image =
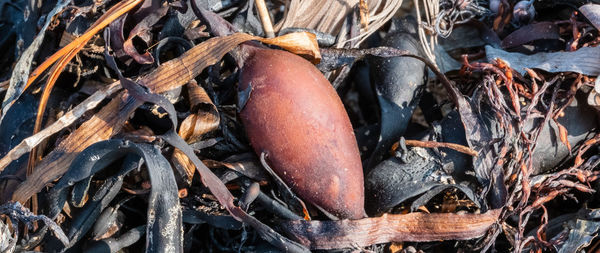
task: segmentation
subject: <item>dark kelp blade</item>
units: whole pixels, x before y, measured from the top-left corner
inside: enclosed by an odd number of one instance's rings
[[[91,243],[91,245],[85,248],[85,252],[92,253],[120,252],[124,248],[129,246],[133,244],[143,237],[146,230],[146,225],[142,225],[134,228],[128,231],[117,238],[107,238],[99,241],[95,241]]]
[[[418,104],[425,82],[425,63],[416,59],[405,57],[393,57],[389,58],[371,57],[370,62],[371,69],[370,71],[371,81],[375,86],[376,93],[379,101],[381,116],[381,124],[379,141],[366,167],[367,171],[379,163],[386,152],[390,149],[391,145],[399,139],[404,133],[409,123],[414,110]],[[407,51],[414,55],[423,56],[421,45],[416,36],[417,24],[416,20],[412,16],[407,16],[400,20],[392,31],[389,32],[382,45],[388,47],[394,48]]]
[[[39,30],[38,34],[28,47],[22,54],[20,58],[15,65],[12,76],[11,77],[10,84],[4,97],[0,114],[0,120],[3,121],[7,111],[11,106],[21,95],[25,89],[29,76],[31,66],[36,55],[44,40],[46,30],[50,27],[53,22],[54,18],[47,18],[43,26]],[[47,14],[47,17],[54,17],[58,14],[63,12],[63,11],[71,1],[65,0],[57,2],[53,9]]]
[[[183,215],[183,222],[187,224],[202,224],[206,223],[214,227],[223,229],[232,230],[239,230],[243,228],[243,223],[228,215],[222,215],[206,213],[201,210],[188,209],[184,209],[182,213]]]
[[[534,152],[533,159],[533,175],[544,173],[553,169],[567,158],[572,157],[571,153],[566,145],[560,141],[559,126],[557,122],[563,126],[567,132],[566,139],[571,145],[576,146],[589,138],[593,133],[596,128],[598,120],[597,113],[591,107],[587,105],[582,97],[577,95],[578,98],[574,99],[573,102],[564,109],[564,116],[558,118],[556,122],[552,120],[548,121],[543,127],[538,140],[537,147]],[[543,121],[539,120],[533,120],[526,125],[526,128],[533,128],[533,126],[538,125]]]
[[[32,94],[25,93],[19,97],[13,105],[13,106],[3,113],[9,120],[3,120],[0,124],[0,157],[8,156],[11,149],[18,145],[23,140],[32,134],[35,118],[35,114],[37,106],[37,101]],[[25,173],[19,170],[22,166],[27,161],[27,157],[22,155],[17,156],[15,161],[10,162],[6,169],[3,171],[0,170],[0,176],[7,178],[14,175],[14,176]],[[10,199],[10,194],[15,188],[18,183],[16,180],[0,180],[0,201]]]
[[[383,161],[370,171],[365,180],[366,198],[366,205],[367,212],[371,215],[379,215],[390,210],[390,209],[411,198],[423,195],[412,203],[413,209],[424,204],[435,195],[443,190],[450,188],[455,188],[461,191],[479,207],[481,202],[470,188],[457,184],[450,184],[443,181],[448,179],[444,172],[444,162],[440,159],[432,151],[422,148],[410,148],[402,158],[395,156]]]
[[[556,241],[563,242],[555,246],[555,247],[559,253],[574,252],[580,252],[588,245],[590,245],[600,229],[600,223],[598,220],[600,217],[600,211],[597,209],[582,209],[572,219],[562,224],[563,229],[564,232],[568,232],[568,240],[561,240],[555,237]]]
[[[90,231],[90,237],[94,240],[100,240],[104,238],[109,237],[117,233],[122,227],[126,217],[124,213],[120,209],[121,205],[133,198],[133,196],[127,196],[117,202],[117,204],[109,206],[103,210],[101,214],[99,215]]]
[[[146,252],[155,252],[164,249],[170,249],[177,253],[182,247],[182,239],[181,228],[182,224],[181,211],[175,179],[170,165],[159,149],[148,144],[138,144],[121,140],[107,140],[92,145],[84,150],[74,161],[69,171],[75,171],[81,168],[95,168],[83,171],[99,170],[109,164],[105,160],[114,161],[129,154],[135,154],[143,158],[149,173],[152,187],[148,203],[148,214]],[[100,213],[110,202],[103,198],[97,203],[91,205],[100,205],[89,212],[92,218],[82,217],[83,224],[76,229],[77,233],[72,235],[72,239],[77,239],[89,230]],[[81,174],[73,172],[65,175],[59,182],[56,191],[80,181]],[[113,198],[120,189],[120,184],[115,184],[116,191],[109,191]],[[120,182],[125,174],[120,174],[116,182]],[[77,240],[70,242],[74,244]]]
[[[112,177],[107,179],[101,187],[104,188],[108,188],[107,191],[99,192],[95,193],[93,199],[86,204],[78,215],[74,217],[68,234],[70,242],[69,248],[80,241],[85,234],[90,230],[100,214],[110,203],[119,192],[123,183],[123,177]]]

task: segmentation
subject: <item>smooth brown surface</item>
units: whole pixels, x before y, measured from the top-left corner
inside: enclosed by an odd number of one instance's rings
[[[302,199],[319,206],[341,218],[357,219],[364,217],[364,192],[362,167],[358,149],[351,124],[341,101],[333,87],[313,65],[299,56],[280,50],[258,49],[247,60],[242,69],[242,75],[239,85],[239,90],[246,90],[250,85],[252,90],[248,100],[240,114],[250,141],[257,154],[264,152],[268,154],[267,160],[274,170]]]
[[[381,217],[367,218],[359,220],[324,221],[291,221],[281,224],[282,229],[292,238],[311,249],[328,249],[362,247],[380,243],[409,241],[418,242],[445,240],[466,240],[481,237],[499,220],[500,209],[495,209],[482,214],[428,213],[392,214],[385,214]]]

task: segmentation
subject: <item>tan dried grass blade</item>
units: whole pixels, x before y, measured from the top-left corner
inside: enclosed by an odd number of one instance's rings
[[[298,27],[315,29],[326,33],[337,34],[338,30],[340,29],[342,20],[351,12],[353,7],[360,1],[357,0],[327,1],[313,0],[290,0],[286,7],[286,12],[283,19],[274,27],[278,31],[284,28],[293,27]]]

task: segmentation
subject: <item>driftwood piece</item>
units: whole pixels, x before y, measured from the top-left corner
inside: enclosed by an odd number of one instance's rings
[[[356,220],[326,221],[309,221],[299,220],[282,223],[281,227],[290,237],[313,250],[320,249],[352,248],[357,246],[361,247],[380,243],[406,241],[421,242],[443,240],[464,240],[476,238],[485,235],[489,228],[497,222],[501,209],[496,209],[482,214],[428,213],[413,213],[400,215],[392,214],[385,214],[379,217]]]

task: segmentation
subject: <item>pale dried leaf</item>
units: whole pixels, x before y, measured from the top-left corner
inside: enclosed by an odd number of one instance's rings
[[[369,10],[366,0],[360,0],[359,3],[360,20],[361,24],[364,29],[368,29]]]
[[[264,43],[278,46],[286,50],[299,55],[308,56],[314,64],[319,64],[321,57],[316,37],[316,35],[308,32],[297,32],[283,35],[278,37],[272,38],[266,38],[254,37]]]
[[[194,143],[200,141],[205,134],[218,128],[220,120],[220,117],[216,107],[212,102],[206,91],[193,80],[187,84],[191,111],[193,113],[184,119],[180,126],[178,133],[187,143]],[[194,164],[190,161],[188,157],[179,150],[175,150],[173,153],[172,160],[175,166],[175,168],[186,183],[190,184],[194,174],[195,168]]]
[[[172,155],[172,159],[171,159],[174,165],[174,169],[176,170],[179,175],[176,176],[183,178],[183,180],[186,184],[190,185],[196,168],[195,166],[190,160],[187,156],[178,149],[175,149]]]

